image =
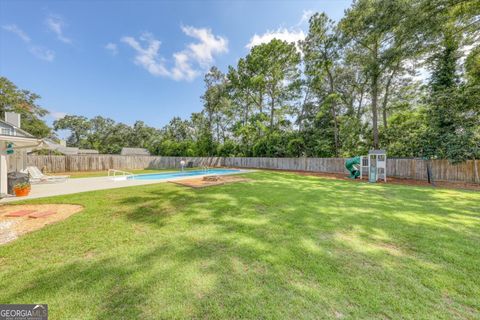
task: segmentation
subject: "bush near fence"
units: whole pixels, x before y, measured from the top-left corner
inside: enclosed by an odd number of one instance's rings
[[[125,170],[146,169],[159,169],[178,168],[181,160],[192,161],[195,166],[251,168],[288,170],[333,173],[347,173],[344,166],[345,158],[258,158],[236,157],[179,157],[145,156],[97,155],[74,155],[70,156],[28,155],[26,164],[44,168],[49,172],[55,173],[77,171],[98,171],[112,169]],[[478,172],[480,161],[476,160],[476,166],[473,160],[454,165],[445,160],[431,160],[431,166],[434,179],[440,181],[479,183]],[[387,158],[387,176],[420,180],[427,180],[426,160],[418,159],[403,159]]]

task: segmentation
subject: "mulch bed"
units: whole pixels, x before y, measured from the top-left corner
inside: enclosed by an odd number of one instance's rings
[[[82,210],[84,208],[80,205],[58,204],[43,204],[21,205],[0,205],[0,245],[13,241],[22,235],[42,228],[50,224],[66,219],[72,215]]]
[[[195,188],[201,188],[219,185],[221,185],[239,182],[246,182],[251,181],[251,179],[235,176],[217,176],[216,179],[208,179],[209,177],[202,178],[204,177],[197,178],[169,181],[171,183],[188,187]]]
[[[426,181],[409,179],[404,179],[389,177],[387,175],[387,184],[396,184],[418,186],[434,187],[454,189],[464,189],[471,190],[480,191],[480,184],[476,184],[460,182],[457,183],[453,182],[435,181],[433,186]],[[306,176],[319,176],[317,177],[336,179],[352,181],[360,183],[368,183],[368,177],[364,177],[363,179],[350,179],[346,174],[324,173],[315,172],[293,171],[287,171]],[[271,170],[274,171],[285,171],[287,170]],[[384,183],[383,181],[379,181],[376,183]]]

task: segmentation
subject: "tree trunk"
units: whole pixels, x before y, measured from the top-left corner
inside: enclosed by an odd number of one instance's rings
[[[308,100],[309,94],[310,91],[308,86],[307,85],[305,95],[301,108],[300,113],[298,118],[299,132],[302,132],[303,130],[303,125],[305,113],[305,106]]]
[[[361,83],[360,90],[360,95],[358,107],[357,112],[357,119],[360,120],[361,116],[362,109],[363,105],[363,100],[365,96],[365,88],[367,84],[367,79],[366,79]]]
[[[272,96],[271,103],[270,122],[270,130],[273,131],[274,121],[274,113],[275,109],[274,104],[274,99]]]
[[[261,90],[259,93],[259,109],[260,113],[263,113],[263,93]]]
[[[77,132],[75,132],[76,143],[77,144],[72,147],[80,147],[80,134]]]
[[[331,109],[332,115],[334,122],[334,134],[335,152],[335,156],[338,157],[339,143],[338,124],[338,122],[336,114],[335,106],[333,103]]]
[[[376,150],[377,149],[379,148],[379,144],[378,123],[378,110],[377,106],[378,98],[378,75],[375,73],[372,77],[371,91],[372,99],[372,119],[373,141],[373,146]]]
[[[384,97],[384,100],[382,106],[382,111],[383,125],[386,130],[388,128],[387,117],[387,111],[386,107],[387,107],[386,97]],[[387,96],[388,94],[388,90],[385,94]]]
[[[375,45],[373,54],[374,54],[375,63],[373,67],[372,73],[371,84],[372,106],[372,119],[373,141],[373,146],[375,149],[379,149],[379,144],[378,121],[378,86],[379,76],[378,53],[378,45]]]
[[[335,152],[335,156],[338,157],[339,145],[338,121],[336,111],[336,101],[331,101],[331,112],[334,123],[334,136]],[[333,76],[329,68],[327,66],[327,72],[329,80],[330,91],[330,95],[331,97],[334,93],[334,81]]]
[[[243,125],[246,126],[248,122],[249,108],[248,102],[245,106],[244,122]]]
[[[360,119],[361,117],[361,110],[363,102],[364,91],[362,88],[362,91],[360,95],[358,107],[356,115],[357,119]]]
[[[393,69],[392,72],[387,81],[384,97],[382,105],[383,121],[383,125],[385,129],[388,127],[387,114],[387,109],[388,101],[390,90],[392,80],[394,77],[400,65],[400,61],[399,60]]]

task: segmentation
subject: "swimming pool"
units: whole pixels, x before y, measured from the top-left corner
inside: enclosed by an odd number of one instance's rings
[[[127,176],[126,177],[127,180],[164,180],[176,178],[187,177],[191,177],[203,175],[223,175],[236,173],[245,172],[244,170],[234,169],[208,169],[207,171],[203,170],[198,170],[170,172],[150,174],[142,174]]]

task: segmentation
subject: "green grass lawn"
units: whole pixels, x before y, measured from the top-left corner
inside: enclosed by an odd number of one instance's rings
[[[464,191],[395,185],[367,184],[274,172],[257,172],[246,175],[254,181],[200,189],[190,189],[169,183],[100,191],[36,200],[28,203],[71,203],[85,205],[85,210],[64,221],[28,235],[0,248],[0,303],[49,303],[50,319],[159,319],[163,318],[254,319],[479,319],[480,313],[480,193]]]

